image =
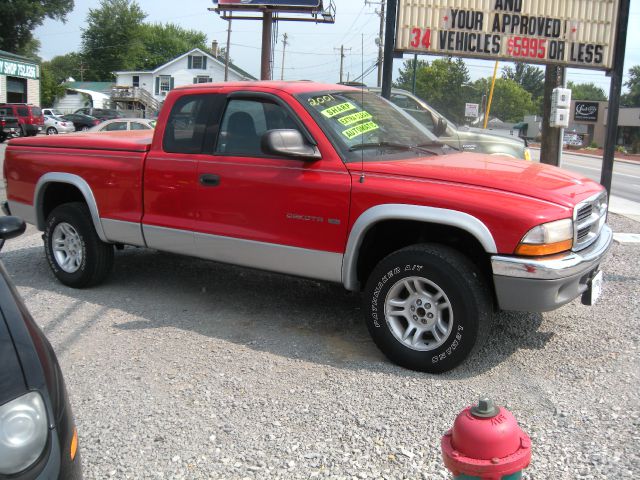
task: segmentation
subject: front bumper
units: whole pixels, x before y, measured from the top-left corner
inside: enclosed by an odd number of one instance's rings
[[[491,260],[494,283],[499,309],[506,310],[540,312],[553,310],[573,300],[588,289],[591,278],[597,273],[601,261],[611,245],[613,234],[609,226],[604,225],[597,240],[589,247],[578,252],[570,252],[549,257],[527,258],[523,257],[493,256]]]

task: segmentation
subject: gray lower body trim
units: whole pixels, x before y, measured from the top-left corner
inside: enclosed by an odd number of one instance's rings
[[[343,255],[337,253],[313,250],[289,246],[254,241],[229,237],[197,233],[154,226],[144,225],[143,230],[147,246],[160,250],[198,257],[221,262],[299,276],[335,282],[341,282],[341,273]]]
[[[499,307],[504,310],[539,312],[553,310],[571,301],[587,290],[590,280],[597,271],[602,260],[611,245],[612,237],[612,230],[605,224],[598,239],[592,246],[579,252],[572,252],[545,260],[530,258],[493,256],[492,263],[494,284]]]
[[[499,308],[503,310],[508,310],[532,312],[542,312],[554,310],[573,300],[587,290],[590,280],[598,270],[599,265],[595,265],[587,272],[576,274],[566,278],[549,280],[540,280],[525,278],[494,276],[494,282]]]
[[[142,231],[141,223],[130,222],[103,218],[101,220],[104,233],[108,241],[115,243],[119,243],[144,247],[146,246]]]
[[[26,222],[33,225],[37,225],[37,218],[35,208],[31,205],[26,204],[10,200],[8,202],[10,210],[12,215],[20,217]]]

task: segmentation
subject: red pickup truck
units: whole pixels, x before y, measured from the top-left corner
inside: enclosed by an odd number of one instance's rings
[[[412,369],[438,373],[455,367],[488,336],[493,310],[549,311],[582,295],[585,302],[597,299],[602,279],[599,265],[612,240],[611,229],[606,225],[607,195],[602,186],[584,177],[545,165],[496,156],[458,152],[440,142],[409,115],[375,94],[344,86],[306,82],[245,82],[188,86],[175,89],[167,97],[154,132],[113,132],[10,140],[4,165],[8,197],[5,211],[21,216],[44,232],[45,254],[56,277],[66,285],[83,288],[103,282],[113,265],[114,246],[134,245],[343,284],[350,291],[363,291],[366,321],[375,342],[392,361]]]

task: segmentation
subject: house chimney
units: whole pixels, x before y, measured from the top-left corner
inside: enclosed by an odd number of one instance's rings
[[[218,42],[217,40],[213,40],[211,46],[211,51],[213,56],[217,58],[218,56]]]

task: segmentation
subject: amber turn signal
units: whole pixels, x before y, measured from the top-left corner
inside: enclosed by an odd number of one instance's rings
[[[524,244],[522,243],[518,245],[515,251],[516,255],[531,256],[540,256],[549,255],[566,251],[571,249],[573,244],[572,240],[566,240],[547,244]]]
[[[77,452],[78,443],[78,439],[77,430],[74,426],[73,433],[70,445],[70,455],[71,461],[73,461],[75,457]]]

